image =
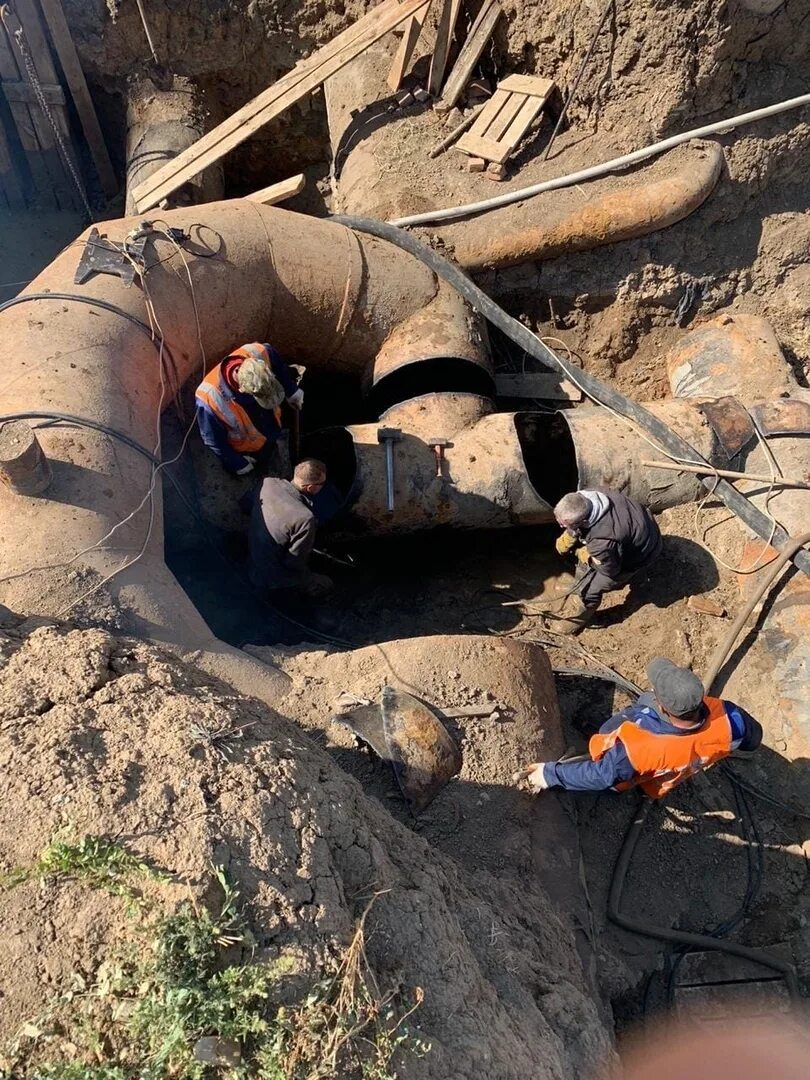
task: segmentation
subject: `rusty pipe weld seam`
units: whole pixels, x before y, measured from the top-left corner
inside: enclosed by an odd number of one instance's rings
[[[593,400],[642,428],[657,441],[663,449],[674,457],[707,464],[710,473],[712,466],[690,444],[641,405],[560,357],[517,320],[510,316],[458,268],[407,232],[377,220],[343,216],[330,219],[337,223],[388,241],[413,255],[460,292],[468,303],[528,353],[552,369],[562,374],[582,390]],[[701,478],[702,485],[711,493],[719,497],[727,508],[758,536],[780,550],[790,542],[790,536],[780,527],[773,531],[771,520],[727,481],[717,478],[713,475]],[[810,574],[810,553],[798,550],[792,560],[805,573]]]
[[[625,167],[658,155],[681,144],[713,135],[726,133],[739,126],[743,126],[794,109],[810,105],[810,93],[679,134],[619,157],[579,171],[477,202],[396,219],[388,224],[400,227],[429,224],[442,221],[453,220],[505,206],[544,192],[571,186],[604,176]]]

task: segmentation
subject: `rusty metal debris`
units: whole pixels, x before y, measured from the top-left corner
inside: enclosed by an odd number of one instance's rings
[[[398,784],[412,813],[415,817],[426,808],[439,792],[461,769],[462,757],[460,749],[435,712],[415,696],[391,687],[384,687],[379,704],[366,705],[339,715],[338,719],[382,759],[391,765]]]

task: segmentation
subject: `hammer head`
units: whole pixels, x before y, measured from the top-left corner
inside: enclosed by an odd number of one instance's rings
[[[427,443],[428,447],[435,449],[436,448],[446,449],[453,447],[453,443],[445,438],[438,437],[428,438]]]
[[[378,443],[395,442],[400,441],[402,438],[401,429],[389,428],[379,428],[377,433]]]

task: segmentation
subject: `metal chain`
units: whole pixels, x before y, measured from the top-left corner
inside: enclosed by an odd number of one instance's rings
[[[77,172],[63,139],[55,118],[47,102],[31,55],[26,42],[21,26],[13,34],[21,54],[28,77],[32,85],[39,104],[53,131],[59,150],[86,212],[88,220],[93,221],[93,212],[87,199],[84,187]]]

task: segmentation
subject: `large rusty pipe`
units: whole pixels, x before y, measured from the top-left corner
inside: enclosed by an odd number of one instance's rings
[[[136,210],[132,194],[133,190],[167,162],[195,143],[205,134],[207,110],[200,88],[190,78],[174,75],[167,86],[158,85],[149,77],[137,77],[129,84],[127,99],[126,174],[126,214],[134,214]],[[221,200],[224,193],[223,164],[217,163],[193,178],[169,196],[168,205],[172,208]]]
[[[64,250],[27,290],[20,302],[1,313],[6,358],[2,412],[7,414],[45,409],[87,417],[119,431],[150,448],[155,445],[160,410],[186,380],[196,378],[243,340],[272,340],[284,353],[309,365],[361,375],[399,325],[433,302],[439,290],[434,273],[389,243],[358,236],[340,225],[244,201],[229,202],[164,213],[167,224],[192,234],[185,254],[188,270],[167,239],[157,243],[144,281],[167,346],[162,351],[151,337],[144,292],[111,275],[96,275],[80,286],[73,279],[86,235]],[[88,582],[68,570],[25,573],[31,567],[65,565],[106,575],[137,559],[113,579],[112,591],[131,612],[137,630],[209,644],[209,651],[219,650],[163,562],[160,479],[156,483],[157,497],[128,519],[150,487],[150,466],[134,452],[103,434],[54,426],[38,433],[54,472],[47,498],[27,499],[0,490],[0,569],[2,602],[13,609],[54,615],[85,590]],[[139,219],[105,222],[105,233],[121,243]],[[475,318],[465,309],[463,324],[472,331]]]

